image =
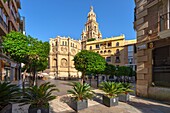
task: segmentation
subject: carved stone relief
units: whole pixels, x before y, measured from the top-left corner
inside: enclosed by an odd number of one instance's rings
[[[64,57],[61,61],[61,66],[66,67],[67,65],[67,61]]]

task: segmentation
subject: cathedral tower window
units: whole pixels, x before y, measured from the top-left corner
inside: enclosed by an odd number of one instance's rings
[[[116,45],[117,48],[119,46],[119,42],[117,42]]]

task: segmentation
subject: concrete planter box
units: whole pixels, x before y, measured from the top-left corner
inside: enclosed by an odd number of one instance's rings
[[[130,96],[128,92],[127,94],[122,94],[118,95],[119,99],[119,101],[124,102],[128,102],[130,100]]]
[[[49,113],[49,108],[33,108],[30,106],[28,110],[28,113],[45,113]],[[39,111],[40,112],[38,112],[38,111]]]
[[[103,104],[107,106],[107,107],[116,106],[118,105],[118,97],[112,98],[106,97],[108,96],[103,95]]]
[[[73,110],[78,111],[84,109],[88,107],[88,100],[84,100],[82,101],[71,101],[69,104],[69,105]]]
[[[1,113],[12,113],[12,104],[9,104],[3,108],[0,112]]]

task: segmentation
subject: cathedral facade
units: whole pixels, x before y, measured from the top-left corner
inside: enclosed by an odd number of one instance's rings
[[[74,67],[74,63],[73,59],[76,54],[81,50],[81,42],[76,40],[74,40],[69,37],[62,37],[58,36],[58,37],[50,39],[50,49],[49,62],[50,72],[49,74],[56,77],[57,78],[69,78],[67,77],[73,78],[77,78],[81,76],[81,75]]]

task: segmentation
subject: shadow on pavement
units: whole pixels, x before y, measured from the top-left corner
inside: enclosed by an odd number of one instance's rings
[[[139,110],[143,113],[170,113],[170,105],[165,105],[164,103],[164,105],[160,103],[153,101],[149,99],[150,102],[148,102],[146,101],[145,103],[145,99],[141,99],[144,100],[143,102],[138,101],[140,102],[132,101],[128,102],[127,104],[128,104],[134,107]]]

